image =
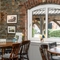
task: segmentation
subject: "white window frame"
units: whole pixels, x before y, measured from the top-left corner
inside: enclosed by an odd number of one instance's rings
[[[46,17],[46,37],[47,37],[48,35],[47,36],[48,32],[47,31],[48,30],[48,27],[47,26],[48,26],[48,8],[57,8],[60,9],[60,5],[56,5],[56,4],[46,4],[46,5],[40,5],[30,9],[28,9],[28,39],[32,41],[40,41],[40,38],[34,38],[34,37],[32,37],[32,11],[36,10],[36,9],[45,8],[46,9],[46,14],[45,14],[45,17]],[[45,38],[45,40],[48,40],[49,38]],[[60,40],[60,38],[57,38],[58,41]],[[50,38],[50,39],[54,39],[54,38]],[[53,40],[54,42],[55,40]],[[52,40],[49,40],[52,41]],[[59,39],[59,40],[58,39]]]

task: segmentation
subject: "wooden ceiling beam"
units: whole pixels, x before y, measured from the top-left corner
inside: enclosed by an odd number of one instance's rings
[[[56,24],[60,26],[60,22],[59,24],[56,20],[53,20]]]

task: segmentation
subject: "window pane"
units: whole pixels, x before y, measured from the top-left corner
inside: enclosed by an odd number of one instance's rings
[[[33,14],[32,19],[32,37],[38,37],[38,38],[42,36],[43,35],[45,35],[45,26],[46,22],[45,17],[45,10],[46,9],[42,8],[34,11],[33,12],[32,16]]]
[[[60,9],[53,8],[49,8],[48,11],[49,12],[48,17],[48,37],[60,37]]]

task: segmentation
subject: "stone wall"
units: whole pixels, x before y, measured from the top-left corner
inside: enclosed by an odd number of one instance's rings
[[[21,32],[25,34],[25,14],[24,10],[25,12],[23,5],[24,4],[26,0],[0,0],[0,5],[1,3],[0,8],[0,39],[3,38],[9,39],[13,39],[13,38],[15,35],[15,33],[8,33],[8,26],[15,26],[16,28],[16,32]],[[10,15],[17,15],[17,23],[7,23],[7,16]],[[23,11],[20,10],[23,9]]]

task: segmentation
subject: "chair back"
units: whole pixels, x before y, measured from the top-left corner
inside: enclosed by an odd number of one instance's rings
[[[53,43],[49,43],[49,48],[52,48],[57,46],[57,43],[55,42],[51,42]]]
[[[28,53],[29,48],[30,44],[30,41],[28,39],[27,41],[23,41],[21,45],[21,49],[20,53]]]
[[[14,58],[18,58],[18,54],[20,49],[21,44],[19,43],[14,43],[12,46],[12,51],[11,52],[10,59]]]
[[[48,52],[47,54],[48,45],[44,44],[42,44],[39,49],[42,57],[42,60],[48,60]]]

